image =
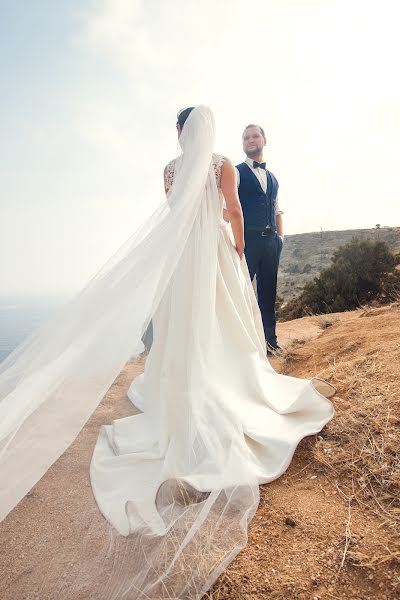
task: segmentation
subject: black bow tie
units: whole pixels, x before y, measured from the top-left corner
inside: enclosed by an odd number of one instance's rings
[[[254,161],[253,162],[253,168],[260,168],[266,170],[266,162],[258,163],[260,162]]]

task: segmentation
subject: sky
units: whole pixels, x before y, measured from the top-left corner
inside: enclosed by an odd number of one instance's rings
[[[208,104],[215,114],[217,129],[216,150],[237,163],[244,159],[240,138],[247,123],[260,123],[267,132],[265,159],[280,183],[279,194],[286,234],[314,231],[400,225],[400,150],[400,81],[397,64],[400,48],[397,24],[400,10],[397,0],[266,0],[254,4],[244,0],[39,0],[0,0],[0,294],[69,295],[79,290],[138,227],[163,198],[162,174],[165,164],[178,153],[175,124],[177,110],[187,105]]]

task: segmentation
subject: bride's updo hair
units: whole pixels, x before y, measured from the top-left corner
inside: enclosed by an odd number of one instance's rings
[[[183,127],[189,115],[195,107],[189,107],[182,109],[178,112],[177,117],[177,121],[176,125],[179,125],[181,130],[182,130]]]

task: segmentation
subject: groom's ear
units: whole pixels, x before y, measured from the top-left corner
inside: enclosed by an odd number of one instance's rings
[[[264,140],[264,147],[267,143],[266,135],[264,129],[260,125],[256,125],[258,128]]]
[[[260,127],[260,131],[264,140],[264,147],[267,143],[267,141],[264,129]]]

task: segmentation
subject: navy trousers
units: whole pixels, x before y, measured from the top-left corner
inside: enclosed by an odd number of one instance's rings
[[[245,255],[251,280],[257,275],[257,288],[258,302],[262,318],[265,336],[266,341],[275,346],[277,342],[276,333],[276,316],[275,309],[277,286],[277,278],[279,262],[283,242],[276,232],[272,232],[267,235],[261,236],[260,232],[245,230]]]

